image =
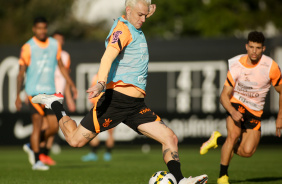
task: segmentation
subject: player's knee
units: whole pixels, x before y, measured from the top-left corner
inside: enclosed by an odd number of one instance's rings
[[[176,145],[178,144],[178,138],[174,133],[172,136],[173,143]]]
[[[50,128],[50,132],[52,132],[52,134],[56,134],[58,132],[59,128],[58,123],[57,125],[53,125],[48,128]]]
[[[240,135],[239,135],[235,133],[232,133],[228,135],[227,140],[228,141],[233,144],[235,144],[238,140]]]
[[[78,148],[79,147],[83,147],[84,145],[85,144],[80,144],[82,143],[77,140],[71,139],[69,140],[68,141],[69,145],[72,147]]]
[[[166,142],[166,144],[169,145],[173,145],[174,146],[178,144],[178,140],[177,136],[173,133],[172,133],[167,137]]]
[[[243,155],[241,156],[246,157],[250,157],[254,154],[255,150],[255,149],[250,147],[247,147],[243,148]]]

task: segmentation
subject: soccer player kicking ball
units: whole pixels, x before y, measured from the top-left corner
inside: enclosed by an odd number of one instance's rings
[[[101,61],[98,73],[98,83],[87,90],[90,99],[94,97],[98,97],[98,101],[77,127],[76,123],[67,115],[62,105],[63,97],[56,95],[45,95],[43,94],[35,96],[32,101],[35,103],[45,104],[47,108],[51,108],[55,113],[58,119],[60,127],[65,136],[67,142],[74,147],[82,147],[101,132],[107,130],[116,126],[122,122],[137,132],[153,139],[161,143],[163,151],[163,158],[169,170],[174,176],[179,184],[196,184],[206,183],[207,179],[207,175],[203,175],[195,177],[184,178],[181,171],[177,145],[178,139],[172,130],[167,127],[157,115],[146,106],[144,100],[147,77],[149,57],[147,44],[144,33],[140,30],[147,17],[148,18],[155,12],[156,6],[151,4],[151,0],[125,0],[126,10],[126,15],[118,18],[114,23],[106,40],[106,49]]]
[[[260,140],[261,132],[261,116],[263,112],[263,108],[265,103],[265,99],[271,85],[271,83],[279,94],[279,111],[276,123],[276,135],[280,137],[281,135],[282,123],[282,87],[281,72],[279,67],[275,61],[268,56],[262,55],[265,49],[264,42],[265,39],[263,33],[254,31],[249,33],[248,37],[248,41],[246,45],[247,54],[236,56],[228,61],[229,66],[229,70],[227,74],[227,78],[222,91],[220,99],[221,103],[226,110],[228,115],[226,119],[227,133],[227,137],[221,151],[221,158],[220,173],[217,182],[219,184],[229,184],[228,179],[228,167],[234,153],[243,157],[251,157],[255,152]],[[215,131],[209,140],[203,144],[200,150],[200,154],[204,154],[211,148],[217,148],[217,138],[221,136],[220,132]]]

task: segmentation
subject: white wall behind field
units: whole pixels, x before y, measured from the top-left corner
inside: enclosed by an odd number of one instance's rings
[[[75,1],[72,7],[72,13],[73,15],[78,21],[83,22],[89,24],[96,24],[103,21],[106,21],[106,27],[110,27],[113,23],[113,19],[115,19],[122,15],[123,12],[125,8],[125,0],[75,0]]]

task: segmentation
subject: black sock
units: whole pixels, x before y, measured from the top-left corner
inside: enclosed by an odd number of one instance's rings
[[[49,155],[50,149],[46,148],[45,149],[44,155],[45,153],[45,155]]]
[[[178,184],[180,180],[184,178],[181,171],[180,166],[180,162],[178,162],[174,160],[170,160],[167,164],[167,166],[169,170],[170,173],[173,174],[173,175],[177,181]]]
[[[220,171],[219,178],[225,175],[229,176],[228,175],[228,169],[229,165],[224,165],[220,164]]]
[[[91,152],[96,154],[98,149],[99,149],[100,145],[96,146],[91,146]]]
[[[44,147],[40,147],[40,153],[42,153],[46,155],[49,155],[49,151],[50,151],[48,148]]]
[[[39,154],[41,153],[38,153],[34,152],[35,158],[35,164],[38,160],[39,162]]]
[[[58,122],[59,122],[59,121],[62,117],[67,115],[65,110],[63,106],[60,102],[56,101],[54,101],[51,105],[51,107],[55,114],[57,118]]]
[[[112,149],[112,147],[106,147],[106,151],[107,153],[111,153]]]
[[[40,133],[40,142],[43,142],[45,139],[45,130],[42,130]]]

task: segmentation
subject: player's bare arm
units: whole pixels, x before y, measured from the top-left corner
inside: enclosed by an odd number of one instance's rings
[[[276,122],[276,136],[281,137],[282,121],[282,85],[278,85],[280,86],[276,86],[274,87],[275,89],[279,94],[279,110]]]
[[[98,83],[92,87],[91,87],[85,92],[89,93],[89,94],[88,98],[90,99],[94,97],[97,97],[105,88],[105,86],[107,82],[108,73],[109,73],[111,66],[115,58],[118,56],[119,52],[116,48],[109,46],[106,49],[104,54],[101,60],[100,67],[98,73]]]
[[[22,86],[24,78],[25,70],[26,72],[27,66],[25,65],[20,65],[19,70],[19,72],[17,78],[17,95],[15,103],[17,111],[19,111],[20,110],[22,105],[20,97],[20,93]]]
[[[234,87],[228,86],[224,86],[224,87],[221,94],[220,99],[220,101],[223,106],[230,114],[232,118],[235,122],[238,122],[243,121],[243,115],[233,107],[230,101],[230,98],[232,94],[233,88]]]
[[[76,99],[77,97],[77,90],[72,80],[69,75],[69,73],[66,68],[65,68],[61,59],[59,59],[58,62],[58,66],[62,74],[66,80],[67,82],[70,86],[73,93],[73,98]]]

